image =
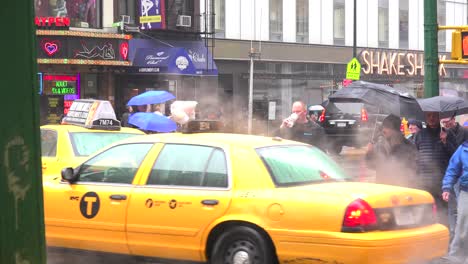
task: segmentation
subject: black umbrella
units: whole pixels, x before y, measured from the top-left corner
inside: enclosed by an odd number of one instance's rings
[[[424,120],[424,114],[416,99],[407,93],[401,91],[388,86],[362,81],[356,81],[346,87],[339,90],[329,97],[329,100],[333,102],[344,101],[357,101],[362,102],[376,106],[382,113],[392,114],[410,119]]]
[[[418,101],[421,107],[424,112],[438,112],[441,118],[445,118],[468,113],[468,102],[463,98],[456,96],[436,96],[431,98],[419,99]]]

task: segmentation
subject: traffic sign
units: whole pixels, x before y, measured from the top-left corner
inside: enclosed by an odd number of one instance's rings
[[[353,58],[347,65],[346,79],[355,80],[359,80],[360,78],[361,65],[357,59],[355,58]]]

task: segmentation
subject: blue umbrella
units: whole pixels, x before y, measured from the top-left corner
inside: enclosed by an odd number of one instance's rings
[[[127,104],[127,105],[131,106],[132,105],[140,105],[157,104],[165,102],[174,99],[175,97],[174,95],[166,91],[148,91],[131,98]]]
[[[159,115],[154,113],[142,112],[137,113],[133,114],[129,117],[128,123],[129,123],[143,130],[159,132],[174,132],[177,128],[177,124],[166,116]]]

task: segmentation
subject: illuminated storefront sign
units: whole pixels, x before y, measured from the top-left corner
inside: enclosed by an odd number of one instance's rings
[[[128,64],[129,46],[129,40],[121,39],[82,37],[46,36],[37,36],[37,58],[50,60],[57,59],[64,59],[69,60],[75,64],[93,64],[112,65],[115,63]]]
[[[70,25],[70,18],[66,17],[35,17],[35,22],[36,26],[41,28],[44,27],[55,27],[63,29],[64,28],[68,28]]]
[[[41,88],[41,124],[55,124],[60,123],[62,116],[67,114],[74,100],[79,99],[80,97],[80,74],[72,75],[65,75],[40,73]]]
[[[393,75],[413,77],[416,76],[424,76],[424,53],[390,51],[376,50],[363,50],[358,57],[362,65],[362,72],[367,75],[377,74],[380,75]],[[444,64],[439,64],[439,76],[447,76]],[[439,55],[440,60],[446,60],[446,55]]]
[[[77,80],[76,76],[58,75],[45,75],[43,78],[43,94],[48,95],[66,95],[77,94]]]

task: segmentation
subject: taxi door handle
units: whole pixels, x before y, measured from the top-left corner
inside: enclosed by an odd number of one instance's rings
[[[218,205],[219,203],[219,201],[218,200],[208,199],[207,200],[203,200],[200,202],[204,205],[212,205],[210,206]]]
[[[126,200],[127,198],[127,196],[125,195],[110,195],[110,199],[113,200]]]

